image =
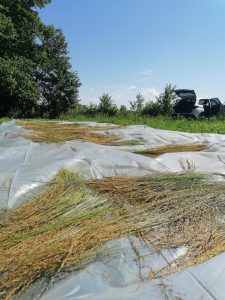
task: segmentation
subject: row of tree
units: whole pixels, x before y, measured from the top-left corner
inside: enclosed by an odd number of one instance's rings
[[[78,74],[73,72],[69,60],[66,41],[62,31],[52,26],[48,26],[42,23],[36,8],[42,8],[52,0],[0,0],[0,116],[27,117],[39,116],[40,117],[58,117],[61,113],[65,113],[70,107],[78,102],[78,96],[80,84]]]
[[[167,84],[165,88],[164,92],[157,97],[153,100],[145,101],[145,99],[141,93],[139,93],[134,101],[130,101],[130,106],[128,109],[124,104],[118,107],[112,97],[108,94],[103,94],[99,99],[99,104],[95,104],[91,103],[88,105],[82,105],[80,104],[76,106],[75,111],[76,113],[90,116],[94,116],[100,114],[107,116],[114,116],[118,114],[125,115],[131,112],[137,115],[153,116],[162,115],[171,115],[173,105],[176,99],[176,96],[174,92],[175,86],[174,88],[171,84]]]

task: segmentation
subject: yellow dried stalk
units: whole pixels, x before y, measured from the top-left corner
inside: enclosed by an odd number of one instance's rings
[[[114,129],[111,127],[89,126],[89,127],[76,124],[66,124],[53,122],[41,121],[17,121],[17,124],[28,130],[33,130],[33,133],[23,134],[16,135],[30,140],[34,142],[57,143],[62,143],[66,141],[77,140],[81,140],[94,143],[101,144],[106,144],[110,143],[119,139],[119,137],[113,134],[99,133],[95,131],[99,131],[109,129]]]
[[[46,186],[41,194],[19,207],[6,212],[8,218],[4,218],[0,223],[0,274],[2,274],[0,282],[0,292],[3,299],[10,299],[14,296],[25,291],[30,285],[42,279],[49,282],[61,272],[73,267],[82,268],[86,263],[94,260],[99,250],[109,241],[124,237],[138,236],[152,251],[159,252],[163,249],[175,249],[183,245],[187,246],[188,252],[176,260],[176,264],[161,270],[156,270],[151,276],[167,275],[183,268],[206,260],[220,253],[225,251],[225,229],[224,225],[225,205],[224,195],[225,189],[225,183],[209,183],[207,178],[201,175],[191,173],[183,174],[164,174],[155,176],[139,177],[114,177],[86,182],[80,179],[70,171],[62,170],[51,183]]]
[[[170,144],[158,147],[156,147],[139,151],[135,151],[134,153],[151,157],[155,157],[166,153],[187,152],[197,152],[206,150],[209,147],[205,144],[201,143],[188,143],[184,144]]]

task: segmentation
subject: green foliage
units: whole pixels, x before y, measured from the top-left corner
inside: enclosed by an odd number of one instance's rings
[[[38,67],[36,70],[36,77],[42,101],[41,104],[41,115],[46,115],[52,118],[59,117],[60,114],[67,112],[69,108],[79,102],[78,95],[78,89],[80,86],[80,82],[77,73],[73,73],[69,61],[66,42],[63,33],[60,29],[56,29],[52,26],[42,26],[42,32],[40,37],[41,43],[39,47],[39,62]]]
[[[98,106],[96,104],[90,103],[89,105],[84,107],[84,114],[88,116],[93,117],[97,115],[98,113]]]
[[[50,3],[52,1],[50,0],[25,0],[24,2],[28,4],[30,8],[31,7],[36,7],[43,8],[45,5]]]
[[[3,123],[8,121],[8,119],[6,118],[1,118],[0,121],[0,125]]]
[[[29,1],[23,0],[0,0],[0,11],[2,16],[0,19],[0,28],[4,27],[6,22],[7,26],[7,31],[3,30],[1,33],[0,44],[5,46],[0,50],[0,58],[6,56],[10,57],[17,56],[22,56],[33,60],[36,56],[37,47],[35,39],[38,35],[39,29],[41,22],[37,12],[33,11],[32,6],[33,5],[29,5]]]
[[[7,57],[0,60],[0,101],[1,105],[0,110],[2,116],[18,117],[23,116],[31,116],[34,111],[36,103],[36,99],[38,98],[38,91],[36,83],[34,79],[34,65],[32,61],[23,57],[16,56],[11,59]]]
[[[127,115],[128,113],[127,107],[125,105],[121,105],[119,109],[119,114],[123,115]]]
[[[117,106],[116,106],[112,97],[107,94],[104,94],[99,98],[100,102],[98,106],[98,112],[104,115],[108,116],[112,116],[117,114]]]
[[[13,6],[13,5],[17,6],[18,5],[22,6],[26,8],[30,8],[35,7],[43,8],[43,7],[51,2],[51,0],[0,0],[0,5],[7,7]]]
[[[175,88],[171,84],[167,84],[163,93],[160,94],[159,97],[156,98],[156,101],[159,107],[161,115],[170,115],[172,112],[172,108],[174,103],[176,99],[176,96],[174,92]]]
[[[31,116],[33,111],[34,105],[39,95],[34,76],[34,70],[36,65],[34,61],[35,53],[35,44],[34,40],[36,27],[38,26],[39,20],[38,15],[30,9],[25,1],[18,0],[12,1],[0,0],[0,83],[0,116]]]
[[[130,101],[130,108],[131,112],[135,112],[138,115],[150,116],[165,115],[170,115],[172,111],[172,107],[176,97],[174,93],[175,86],[174,88],[171,84],[167,84],[165,88],[164,92],[159,95],[160,96],[156,98],[156,102],[151,100],[144,104],[145,99],[144,98],[140,93],[136,96],[136,100],[132,101]]]
[[[0,116],[30,117],[35,116],[58,117],[60,113],[65,113],[72,106],[78,102],[78,95],[80,83],[77,73],[72,72],[67,51],[67,45],[62,31],[51,26],[46,26],[41,22],[38,13],[33,9],[37,7],[42,8],[52,1],[48,0],[0,0],[0,101]]]
[[[136,100],[128,102],[130,103],[130,110],[137,113],[138,114],[140,114],[142,111],[145,99],[144,98],[142,94],[140,93],[136,95]]]
[[[148,101],[144,106],[142,110],[141,114],[145,116],[156,116],[160,114],[161,112],[160,106],[159,106],[158,102]]]
[[[1,55],[4,54],[4,53],[8,47],[6,47],[10,44],[12,44],[15,39],[17,35],[17,33],[13,25],[12,19],[10,17],[6,16],[4,7],[0,5],[0,38],[1,44],[0,53]]]

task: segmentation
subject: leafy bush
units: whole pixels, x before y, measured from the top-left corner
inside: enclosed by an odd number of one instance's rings
[[[111,96],[108,95],[110,94],[105,94],[105,93],[99,98],[100,102],[98,106],[98,112],[101,114],[108,116],[112,116],[117,114],[118,110],[118,109]]]
[[[90,104],[84,107],[84,114],[90,116],[96,116],[98,113],[98,106],[96,104],[90,103]]]
[[[144,106],[142,110],[141,114],[145,116],[156,116],[160,114],[161,112],[161,110],[159,104],[157,102],[149,101],[144,105]]]
[[[128,113],[127,107],[125,105],[121,105],[119,109],[119,114],[123,115],[127,115]]]
[[[160,94],[156,99],[157,104],[158,104],[160,111],[161,114],[164,115],[170,115],[172,112],[172,108],[174,103],[176,99],[176,96],[174,92],[175,88],[171,84],[167,84],[163,93]]]

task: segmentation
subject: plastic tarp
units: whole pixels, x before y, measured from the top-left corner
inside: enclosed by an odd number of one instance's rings
[[[105,259],[90,265],[85,269],[77,273],[71,275],[65,279],[59,282],[44,295],[41,299],[46,300],[52,299],[57,300],[66,299],[111,300],[170,300],[224,300],[225,260],[225,253],[218,256],[202,264],[189,268],[183,272],[177,273],[165,279],[151,280],[145,279],[145,275],[150,271],[149,268],[156,269],[164,266],[175,258],[180,253],[172,253],[168,251],[158,255],[151,253],[139,246],[140,255],[144,257],[141,266],[137,263],[137,258],[128,241],[126,239],[111,243],[106,246],[115,248],[117,255],[109,260]]]
[[[187,161],[191,162],[197,171],[211,174],[218,180],[222,180],[225,173],[225,136],[213,134],[193,134],[154,129],[144,126],[130,126],[126,128],[114,128],[112,133],[120,135],[122,140],[139,140],[144,145],[132,146],[103,146],[80,141],[71,141],[64,144],[43,144],[33,143],[16,135],[27,132],[22,128],[18,126],[13,121],[0,125],[0,208],[15,207],[34,193],[44,184],[51,180],[61,167],[69,167],[80,171],[87,178],[99,178],[115,175],[124,175],[128,176],[154,174],[158,172],[180,172]],[[141,245],[138,240],[135,240],[144,258],[140,266],[137,262],[137,257],[128,239],[110,242],[104,247],[117,250],[112,257],[102,257],[96,262],[90,264],[84,269],[54,283],[44,294],[41,299],[85,299],[89,300],[106,299],[142,299],[146,300],[177,299],[203,300],[208,299],[224,299],[225,263],[225,254],[221,254],[204,263],[175,274],[162,281],[161,279],[152,281],[145,278],[150,268],[158,268],[170,262],[185,251],[185,247],[172,251],[165,251],[159,255],[153,254]],[[133,149],[140,150],[167,144],[181,144],[194,142],[205,143],[209,146],[205,151],[164,154],[155,158],[151,158],[131,153]],[[23,299],[29,299],[29,291],[25,294]],[[110,128],[102,132],[111,132]],[[85,125],[91,126],[96,124],[89,123]]]

